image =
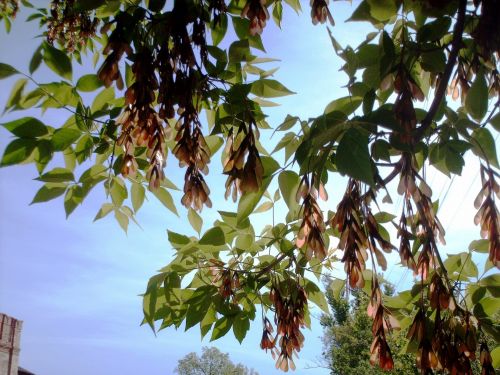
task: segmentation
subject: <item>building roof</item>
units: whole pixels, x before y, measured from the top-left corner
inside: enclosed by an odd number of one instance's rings
[[[35,374],[19,366],[18,369],[18,375],[35,375]]]

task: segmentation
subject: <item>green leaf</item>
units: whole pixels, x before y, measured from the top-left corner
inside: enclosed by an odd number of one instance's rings
[[[284,171],[280,173],[278,179],[279,187],[283,198],[286,204],[290,211],[298,211],[299,205],[296,199],[296,195],[300,184],[300,178],[296,172],[292,171]]]
[[[496,150],[496,144],[494,139],[490,131],[486,128],[475,128],[472,134],[472,138],[473,152],[477,155],[490,163],[494,166],[498,168],[499,167]]]
[[[395,219],[396,217],[396,216],[387,212],[379,212],[375,214],[374,217],[376,219],[377,223],[386,223],[391,221]]]
[[[51,140],[54,151],[63,151],[73,144],[81,135],[82,133],[80,130],[71,128],[60,128],[55,130]]]
[[[23,138],[34,138],[43,136],[48,134],[48,130],[46,126],[42,122],[35,118],[31,117],[25,117],[10,122],[1,124],[3,126],[10,132],[18,137]]]
[[[295,116],[287,115],[284,121],[277,127],[275,131],[285,131],[290,129],[299,121],[299,117]]]
[[[446,57],[443,50],[435,50],[431,51],[422,53],[422,58],[421,65],[423,69],[429,72],[436,73],[441,73],[444,71],[446,64]]]
[[[203,222],[202,218],[201,217],[196,211],[189,207],[188,212],[188,219],[191,225],[195,231],[199,234],[200,234],[202,228]]]
[[[484,74],[485,73],[481,70],[477,72],[476,77],[472,85],[468,91],[465,101],[465,107],[467,111],[476,121],[480,121],[484,117],[487,112],[488,108],[488,86]]]
[[[191,239],[188,237],[184,235],[168,230],[167,231],[168,239],[174,248],[181,247],[190,243]]]
[[[202,340],[204,338],[211,328],[213,324],[217,319],[216,313],[213,307],[209,307],[205,316],[200,323],[200,328]]]
[[[500,113],[498,113],[490,119],[489,122],[493,127],[495,130],[500,132]]]
[[[482,278],[479,282],[480,285],[488,287],[490,286],[494,286],[498,287],[500,284],[500,273],[496,273],[498,274],[493,274],[486,277]]]
[[[78,0],[75,5],[75,7],[79,10],[87,11],[96,9],[102,5],[106,3],[106,1],[104,0]]]
[[[168,190],[162,187],[161,187],[156,190],[152,191],[156,198],[168,209],[176,215],[179,216],[174,202],[172,196]]]
[[[368,150],[368,136],[363,134],[354,128],[350,128],[345,132],[340,141],[337,149],[336,158],[335,158],[337,167],[340,173],[349,175],[351,177],[362,181],[372,186],[374,185],[373,173],[371,165],[371,159]]]
[[[37,70],[40,65],[41,62],[43,57],[42,51],[43,49],[41,44],[35,51],[30,61],[29,67],[29,71],[31,75]]]
[[[114,205],[110,203],[104,203],[96,215],[94,219],[94,222],[105,217],[106,216],[114,209]]]
[[[195,292],[191,298],[188,302],[189,306],[187,310],[186,316],[185,331],[197,324],[201,322],[207,313],[211,303],[211,299],[204,287],[199,287]],[[203,297],[198,301],[192,302],[191,300],[196,297],[197,293],[202,294]]]
[[[269,201],[265,201],[267,202],[262,203],[259,207],[254,210],[254,213],[261,213],[265,212],[269,210],[274,206],[273,202]]]
[[[431,22],[427,23],[418,29],[417,36],[417,40],[420,42],[435,41],[440,39],[447,34],[450,28],[451,24],[451,19],[448,17],[438,17],[437,19]]]
[[[4,63],[0,63],[0,79],[3,79],[15,74],[19,73],[16,69],[9,65]]]
[[[48,163],[51,161],[54,154],[52,148],[51,142],[46,139],[42,139],[37,141],[37,145],[33,153],[33,158],[36,164],[38,172],[41,174],[44,170]]]
[[[234,317],[233,324],[233,332],[236,338],[239,342],[241,344],[247,333],[250,328],[250,320],[248,316],[244,312],[240,312],[239,314]]]
[[[16,106],[19,105],[25,87],[27,83],[27,79],[25,78],[21,78],[13,85],[9,97],[6,102],[5,109],[6,110]]]
[[[132,185],[131,190],[131,195],[132,205],[135,212],[136,212],[140,209],[143,204],[145,197],[145,189],[143,185],[139,183],[134,182]]]
[[[128,229],[129,220],[128,216],[119,210],[117,209],[115,209],[115,218],[119,224],[122,229],[123,229],[126,234]]]
[[[79,179],[79,182],[84,183],[89,183],[96,180],[101,181],[107,177],[107,168],[102,165],[98,164],[93,166],[88,169],[83,173],[82,174]]]
[[[240,199],[238,204],[237,217],[237,223],[239,224],[243,222],[253,211],[259,202],[270,183],[271,182],[273,173],[279,168],[279,164],[271,157],[260,157],[264,168],[264,176],[262,181],[262,185],[257,192],[245,193]]]
[[[233,27],[237,35],[240,40],[248,40],[249,46],[260,50],[266,52],[262,42],[261,36],[258,34],[252,35],[249,33],[250,27],[250,20],[239,16],[233,16],[232,19]]]
[[[94,113],[98,111],[102,110],[107,107],[110,103],[115,97],[115,94],[114,89],[112,86],[102,90],[95,98],[91,106],[91,111]]]
[[[78,83],[77,81],[76,88],[80,91],[87,92],[91,92],[103,86],[103,85],[102,81],[98,78],[96,74],[88,74],[79,78]]]
[[[73,173],[69,170],[65,168],[61,168],[57,167],[50,171],[37,178],[36,179],[36,180],[44,182],[59,182],[74,181],[75,179]]]
[[[223,317],[219,319],[215,323],[210,341],[213,341],[218,339],[222,337],[231,329],[232,323],[232,319],[228,317]]]
[[[120,207],[128,196],[128,192],[124,182],[121,178],[117,177],[114,177],[111,182],[111,184],[109,192],[113,203],[116,207]]]
[[[0,167],[8,166],[21,163],[27,160],[33,152],[37,144],[36,140],[30,139],[16,139],[8,144],[5,150],[0,163]]]
[[[234,42],[230,45],[228,54],[230,63],[238,63],[244,61],[250,61],[253,57],[250,52],[249,43],[247,39],[243,40],[239,40]]]
[[[344,280],[338,279],[334,279],[330,282],[329,286],[330,290],[331,290],[333,295],[336,299],[340,299],[342,294],[343,289],[344,290],[346,283],[346,281]]]
[[[379,21],[386,21],[388,20],[397,14],[399,2],[392,0],[366,0],[370,7],[370,15],[375,19]]]
[[[472,251],[475,251],[481,253],[488,253],[489,251],[489,241],[486,239],[481,239],[479,240],[475,240],[471,242],[468,249]]]
[[[327,302],[324,294],[315,283],[307,279],[305,279],[305,289],[307,293],[308,299],[317,305],[321,310],[327,314],[329,313],[328,303]]]
[[[339,111],[348,116],[354,112],[359,106],[364,99],[360,97],[356,97],[348,96],[334,100],[327,105],[324,111],[324,114],[330,113],[335,111]]]
[[[489,296],[482,298],[482,300],[478,303],[480,303],[482,307],[484,312],[490,317],[494,317],[496,313],[500,311],[500,298],[496,298]]]
[[[225,244],[226,242],[224,233],[220,227],[213,227],[205,232],[199,242],[200,245],[204,245],[221,246]]]
[[[48,44],[49,43],[44,43],[43,48],[44,52],[43,55],[43,59],[46,65],[53,71],[62,77],[68,80],[72,80],[72,66],[71,61],[67,54]]]
[[[214,135],[210,135],[205,137],[205,140],[210,151],[211,155],[214,155],[220,148],[224,143],[224,141],[222,137]]]
[[[66,193],[64,200],[64,206],[66,214],[66,218],[68,218],[70,214],[74,211],[77,206],[82,203],[84,197],[84,193],[82,187],[77,185],[72,185],[74,186],[69,187]]]
[[[492,362],[493,368],[497,369],[500,368],[500,346],[497,346],[496,348],[491,351]]]
[[[228,26],[228,18],[226,13],[221,13],[219,20],[219,22],[214,25],[211,29],[212,43],[213,41],[214,46],[217,46],[223,39],[226,34]]]
[[[49,201],[63,195],[67,188],[67,185],[63,183],[47,183],[41,187],[38,191],[30,204],[45,202]]]
[[[279,82],[275,80],[269,79],[260,79],[252,83],[250,92],[260,97],[267,98],[271,98],[284,96],[292,94],[296,94],[291,91],[284,86]]]

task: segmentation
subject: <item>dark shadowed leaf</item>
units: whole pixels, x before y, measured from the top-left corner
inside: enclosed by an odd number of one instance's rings
[[[3,126],[10,132],[18,137],[23,138],[34,138],[43,136],[48,134],[48,130],[46,126],[39,120],[35,118],[31,117],[25,117],[13,121],[1,124]]]
[[[373,186],[374,182],[370,156],[368,150],[368,136],[353,128],[351,128],[345,132],[340,141],[337,149],[336,160],[336,164],[339,171],[340,172],[354,178]]]
[[[67,54],[48,44],[49,43],[44,43],[43,48],[44,52],[43,55],[43,59],[46,65],[52,70],[60,76],[68,80],[72,80],[72,66],[71,61],[67,55]]]
[[[36,194],[31,203],[31,204],[45,202],[49,201],[58,197],[62,195],[66,191],[67,187],[66,183],[47,183],[41,187]]]
[[[7,166],[21,163],[27,160],[34,150],[37,144],[36,140],[30,139],[16,139],[8,144],[1,159],[0,166]]]

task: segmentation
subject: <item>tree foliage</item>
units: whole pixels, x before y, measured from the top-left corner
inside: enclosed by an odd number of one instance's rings
[[[52,0],[49,8],[33,9],[28,20],[40,23],[45,35],[29,63],[28,72],[0,63],[0,78],[18,76],[5,107],[7,111],[59,109],[70,116],[60,128],[47,125],[41,119],[21,116],[1,125],[13,135],[0,161],[1,167],[34,162],[42,185],[33,200],[33,204],[62,197],[68,217],[96,186],[103,186],[108,198],[95,217],[96,221],[112,213],[125,231],[148,196],[154,196],[176,216],[180,213],[171,193],[177,186],[165,176],[166,161],[175,157],[185,172],[181,203],[187,210],[187,219],[200,236],[189,236],[169,230],[168,238],[175,252],[174,259],[150,279],[144,295],[144,322],[154,328],[199,326],[202,335],[217,339],[231,331],[241,343],[258,311],[262,312],[263,332],[261,347],[277,358],[276,367],[286,371],[295,367],[293,358],[304,344],[303,328],[310,326],[309,303],[328,311],[326,299],[312,275],[327,272],[339,261],[345,266],[347,289],[364,289],[369,295],[368,314],[372,320],[370,362],[388,371],[396,366],[387,336],[392,329],[408,329],[409,351],[416,351],[416,364],[423,373],[444,369],[452,373],[471,374],[471,363],[478,360],[484,374],[492,374],[500,359],[500,347],[488,348],[485,334],[500,342],[500,327],[495,313],[499,306],[500,226],[496,200],[500,194],[495,136],[499,128],[500,77],[498,67],[500,24],[497,19],[498,0],[434,0],[383,1],[361,0],[348,20],[369,23],[373,29],[358,46],[343,45],[329,30],[334,51],[344,62],[348,96],[333,99],[317,117],[305,120],[298,114],[289,115],[273,130],[283,136],[271,154],[260,142],[260,133],[270,128],[264,110],[271,99],[292,93],[260,65],[268,61],[261,36],[270,18],[280,26],[285,7],[301,12],[299,0],[164,0],[66,1]],[[443,258],[438,249],[446,234],[437,215],[439,205],[425,176],[431,166],[450,177],[463,173],[466,152],[476,155],[480,162],[481,188],[474,203],[481,239],[470,243],[469,250]],[[202,233],[203,221],[198,212],[212,204],[206,178],[210,161],[222,146],[222,170],[227,177],[225,195],[238,203],[236,212],[221,211],[213,226]],[[402,264],[418,276],[412,288],[391,297],[383,295],[376,275],[387,268],[386,253],[398,252]],[[282,197],[289,212],[257,234],[250,217],[254,213],[274,209]],[[348,177],[344,198],[325,209],[329,180],[337,173]],[[328,0],[310,1],[312,24],[335,22]],[[19,5],[15,0],[1,1],[0,16],[8,30]],[[59,82],[38,82],[34,76],[42,63],[61,77]],[[96,73],[75,77],[73,66],[92,58]],[[393,214],[384,211],[394,193],[402,197],[402,210]],[[473,259],[474,253],[488,253],[481,275]],[[277,185],[279,189],[272,197],[267,190]]]
[[[372,340],[372,321],[366,313],[369,301],[367,295],[361,290],[353,290],[351,299],[346,298],[344,287],[340,295],[335,293],[329,281],[326,287],[327,298],[332,314],[324,314],[321,318],[321,323],[325,329],[323,338],[324,346],[323,357],[333,375],[349,375],[362,374],[376,375],[383,374],[385,370],[370,366],[370,347]],[[407,342],[404,331],[391,331],[388,337],[388,342],[392,350],[394,362],[394,370],[397,374],[406,375],[417,375],[419,371],[415,364],[415,358],[413,354],[405,352]],[[383,284],[384,294],[389,297],[394,295],[394,287],[389,284]]]
[[[229,355],[221,352],[216,347],[203,347],[201,358],[195,353],[190,353],[178,361],[178,364],[175,370],[176,373],[180,375],[259,375],[253,369],[249,369],[241,364],[235,364],[229,359]]]

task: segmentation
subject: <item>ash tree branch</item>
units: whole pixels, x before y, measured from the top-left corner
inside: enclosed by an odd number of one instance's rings
[[[453,33],[452,46],[445,69],[439,80],[439,84],[435,92],[434,98],[427,114],[423,120],[420,127],[416,131],[417,139],[422,137],[426,130],[430,127],[442,101],[445,93],[458,56],[459,50],[461,49],[462,39],[465,23],[465,15],[467,3],[467,0],[459,0],[459,4],[457,14],[457,21],[456,21]]]

